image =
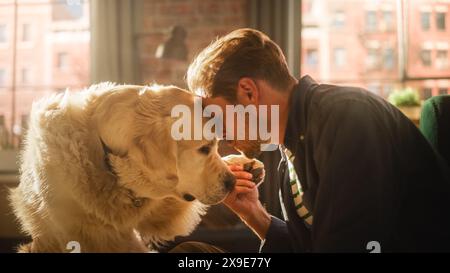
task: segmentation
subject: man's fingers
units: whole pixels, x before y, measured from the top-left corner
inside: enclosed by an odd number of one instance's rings
[[[243,170],[243,166],[239,165],[230,165],[227,167],[231,170],[229,171],[241,171]]]
[[[238,194],[243,194],[252,192],[254,189],[248,187],[242,186],[236,186],[234,190],[235,193]]]
[[[245,179],[249,180],[253,178],[252,174],[244,171],[233,171],[233,173],[237,179]]]
[[[238,179],[236,181],[236,186],[246,187],[250,188],[254,188],[255,187],[255,183],[251,181],[248,180]]]

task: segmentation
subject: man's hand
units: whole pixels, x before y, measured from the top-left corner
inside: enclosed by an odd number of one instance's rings
[[[224,201],[225,206],[226,205],[242,219],[249,227],[253,229],[258,236],[262,239],[264,239],[271,222],[271,218],[262,205],[259,200],[259,192],[254,182],[252,180],[252,174],[244,171],[242,166],[238,165],[230,165],[229,168],[236,178],[236,184],[234,189],[227,197]]]

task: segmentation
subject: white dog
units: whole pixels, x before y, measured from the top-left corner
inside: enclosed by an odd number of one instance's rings
[[[197,225],[206,205],[221,202],[234,187],[235,179],[217,152],[217,141],[197,140],[174,141],[170,135],[172,122],[171,110],[174,105],[181,104],[193,107],[194,95],[175,87],[161,87],[123,86],[108,84],[99,84],[81,92],[56,95],[34,103],[31,111],[29,128],[21,158],[21,179],[19,187],[11,191],[11,201],[15,212],[25,232],[33,238],[32,242],[19,248],[21,252],[68,252],[67,246],[70,241],[78,242],[82,252],[149,252],[148,245],[154,245],[172,239],[176,236],[189,234]]]

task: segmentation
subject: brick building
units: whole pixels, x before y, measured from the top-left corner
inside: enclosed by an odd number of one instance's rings
[[[69,5],[64,1],[36,0],[22,0],[17,2],[17,26],[14,19],[15,9],[14,1],[10,0],[0,2],[0,126],[8,129],[8,134],[20,135],[22,127],[26,125],[27,116],[30,110],[32,101],[44,95],[63,90],[67,87],[78,87],[85,86],[89,81],[89,7],[88,3]],[[16,35],[16,44],[14,44],[14,35]],[[14,118],[14,126],[10,124]],[[12,116],[13,109],[16,114]]]
[[[349,0],[345,1],[333,0],[304,0],[302,7],[302,73],[309,74],[323,82],[331,82],[342,84],[359,85],[385,97],[396,88],[400,88],[410,86],[416,88],[424,100],[432,95],[449,93],[450,81],[442,78],[450,78],[450,73],[448,48],[450,41],[449,13],[450,1],[446,0],[419,0],[403,1],[403,5],[399,14],[398,1],[384,0]],[[400,33],[397,16],[403,13],[406,31]]]

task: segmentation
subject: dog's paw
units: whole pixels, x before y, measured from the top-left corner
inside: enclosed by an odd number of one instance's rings
[[[254,183],[258,185],[263,182],[265,175],[264,164],[260,161],[256,159],[250,159],[244,156],[245,155],[239,155],[234,154],[223,157],[222,156],[222,160],[228,165],[241,165],[245,171],[252,173],[253,179],[252,179]]]

